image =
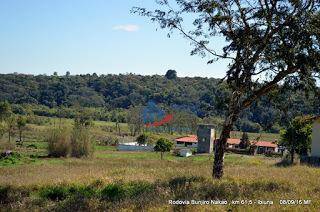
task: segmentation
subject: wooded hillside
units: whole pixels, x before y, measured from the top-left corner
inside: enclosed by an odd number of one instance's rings
[[[18,74],[0,74],[0,101],[5,100],[12,104],[28,104],[45,106],[50,109],[61,106],[66,107],[79,106],[83,107],[102,108],[109,111],[117,109],[127,109],[133,106],[146,105],[148,101],[153,101],[167,109],[172,108],[176,110],[189,112],[194,114],[200,118],[211,117],[223,117],[226,110],[226,104],[229,93],[227,86],[218,79],[211,78],[189,77],[169,79],[163,76],[156,75],[150,76],[145,76],[129,74],[123,75],[77,75],[73,76],[68,73],[64,76],[51,75],[53,76],[38,75],[38,76]],[[294,116],[305,114],[319,114],[319,97],[313,93],[306,94],[298,89],[294,90],[286,89],[279,89],[283,91],[277,91],[277,95],[272,94],[264,98],[242,114],[241,118],[236,125],[238,129],[245,131],[259,132],[261,130],[271,132],[277,132],[280,126],[285,126]]]

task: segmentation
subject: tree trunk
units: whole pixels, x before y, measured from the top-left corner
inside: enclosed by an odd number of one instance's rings
[[[291,164],[295,163],[294,162],[294,151],[295,153],[294,148],[292,145],[291,149],[290,154],[291,152]]]
[[[213,177],[217,179],[221,179],[223,175],[224,158],[224,154],[226,147],[228,138],[230,138],[230,133],[233,127],[234,122],[238,119],[241,109],[240,102],[241,92],[234,91],[232,95],[229,106],[229,110],[228,115],[225,120],[220,138],[216,141],[214,148],[214,154],[213,173]]]
[[[20,128],[19,133],[19,141],[22,142],[22,130]]]
[[[161,160],[163,160],[163,154],[165,153],[161,152]]]

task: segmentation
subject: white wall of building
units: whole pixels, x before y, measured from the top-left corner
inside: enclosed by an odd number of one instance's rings
[[[311,152],[311,156],[316,157],[320,157],[320,119],[319,119],[315,121],[313,125],[312,140]]]
[[[154,146],[147,146],[131,145],[124,144],[120,144],[117,146],[117,150],[120,151],[154,151]]]
[[[176,147],[180,147],[183,148],[181,147],[190,148],[197,148],[198,147],[198,143],[193,143],[190,145],[185,146],[184,142],[183,144],[178,144],[176,141]],[[189,142],[188,144],[190,144]]]

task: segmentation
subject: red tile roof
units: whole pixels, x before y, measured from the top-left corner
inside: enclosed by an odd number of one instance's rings
[[[188,135],[190,136],[182,137],[175,139],[177,142],[181,142],[192,143],[197,143],[198,141],[197,136],[195,135]]]
[[[278,147],[278,145],[274,143],[266,141],[254,141],[253,140],[252,145],[260,147],[270,147],[274,148]]]
[[[230,138],[227,140],[228,145],[229,144],[239,144],[240,143],[240,139]]]
[[[193,143],[197,143],[198,141],[198,139],[196,135],[191,135],[187,136],[174,139],[178,142]],[[266,141],[251,141],[251,144],[255,146],[266,147],[270,147],[274,148],[278,147],[278,145],[274,143]],[[240,143],[240,139],[234,138],[229,138],[227,141],[228,144],[234,145],[238,145]]]

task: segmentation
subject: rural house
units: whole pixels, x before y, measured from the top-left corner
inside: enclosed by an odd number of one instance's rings
[[[182,137],[175,139],[176,145],[178,147],[185,147],[196,148],[198,145],[198,139],[196,135],[188,135],[190,136]]]
[[[229,138],[227,141],[227,147],[231,149],[237,149],[239,148],[240,140],[241,139]]]
[[[262,141],[250,141],[251,145],[255,150],[255,154],[264,154],[268,152],[276,153],[279,152],[279,148],[276,142]],[[227,147],[230,149],[239,149],[240,139],[233,138],[229,138],[227,142]]]
[[[260,141],[254,141],[250,144],[255,148],[255,153],[258,154],[264,154],[269,152],[273,153],[277,153],[279,149],[277,144],[275,143],[277,142]]]

